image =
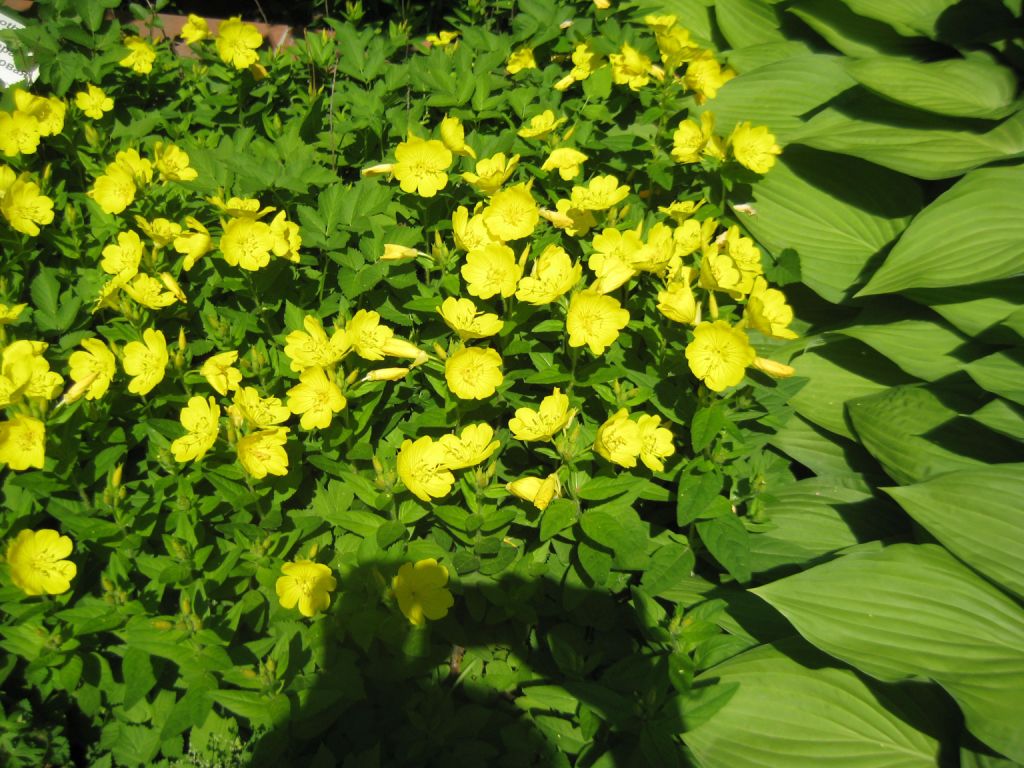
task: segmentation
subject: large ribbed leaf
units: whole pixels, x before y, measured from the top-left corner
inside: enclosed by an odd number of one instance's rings
[[[929,306],[948,322],[968,336],[977,336],[986,330],[1006,320],[1019,309],[1024,291],[1024,278],[937,289],[910,289],[906,295],[916,302]]]
[[[1024,415],[1021,408],[1014,406],[1002,399],[997,398],[991,401],[971,414],[971,418],[999,433],[1024,441]]]
[[[776,253],[788,248],[796,250],[800,258],[802,281],[825,299],[837,303],[849,296],[866,276],[862,274],[871,259],[893,242],[921,207],[920,189],[914,180],[855,159],[794,146],[786,149],[780,161],[764,178],[753,185],[753,200],[757,215],[744,221],[751,233],[769,250]]]
[[[937,764],[939,743],[898,716],[904,697],[890,686],[867,683],[854,672],[828,665],[829,660],[801,642],[789,640],[754,648],[712,668],[702,676],[717,685],[738,685],[735,694],[714,716],[683,736],[702,768],[819,768],[833,764],[849,768],[929,768]],[[935,732],[941,732],[941,723],[932,723]],[[890,701],[890,689],[898,703]]]
[[[857,339],[873,348],[909,374],[926,381],[932,381],[956,372],[963,367],[963,362],[952,353],[963,345],[968,339],[940,322],[925,320],[907,319],[872,325],[859,325],[836,330],[842,334]]]
[[[876,552],[857,552],[753,590],[786,616],[806,639],[826,652],[884,681],[920,677],[936,680],[958,701],[971,732],[991,746],[1016,760],[1024,760],[1024,731],[1021,727],[1021,693],[1024,689],[1024,610],[938,546],[901,544]]]
[[[945,115],[965,117],[994,118],[1004,117],[1014,110],[1017,82],[1012,71],[982,57],[926,62],[891,56],[873,56],[869,58],[850,62],[846,70],[861,84],[888,99],[920,109]]]
[[[823,556],[868,540],[881,538],[894,532],[899,515],[886,514],[884,508],[870,493],[841,485],[832,480],[811,478],[779,488],[773,487],[764,508],[767,525],[750,538],[752,571],[762,572],[781,566],[805,564]]]
[[[847,404],[852,423],[861,442],[897,483],[904,484],[919,482],[944,472],[979,467],[990,461],[1013,461],[1010,451],[1000,459],[1001,441],[969,419],[959,417],[955,411],[942,403],[936,395],[923,387],[913,386],[900,386]]]
[[[866,478],[879,474],[877,465],[866,451],[857,443],[829,433],[795,414],[769,439],[770,443],[788,456],[809,469],[819,477],[834,479],[853,488],[869,489],[873,483]]]
[[[980,572],[1019,596],[1024,597],[1024,569],[1021,565],[1021,554],[1024,550],[1024,465],[1016,464],[952,472],[920,484],[884,489],[919,523],[962,560]]]
[[[898,35],[891,27],[883,22],[853,13],[848,6],[834,0],[801,0],[786,9],[797,16],[840,52],[853,57],[866,57],[878,54],[899,54],[910,55],[922,50],[921,42]]]
[[[768,43],[785,41],[786,38],[779,29],[779,20],[773,5],[763,0],[715,0],[715,17],[718,27],[732,48],[741,48]]]
[[[715,99],[707,102],[702,109],[714,112],[719,132],[727,135],[738,122],[747,121],[766,126],[773,132],[780,144],[787,144],[793,135],[805,128],[805,122],[800,116],[820,106],[856,83],[846,72],[840,57],[820,54],[808,54],[776,62],[755,70],[745,72],[742,77],[735,78],[720,89]]]
[[[825,344],[801,355],[792,361],[799,374],[811,380],[790,400],[798,413],[815,424],[845,437],[855,438],[846,414],[846,402],[885,391],[891,386],[914,381],[864,345],[851,339],[829,339]]]
[[[1019,404],[1024,404],[1024,353],[1014,350],[995,353],[974,361],[964,367],[977,384],[987,391],[1001,396]]]
[[[944,117],[901,106],[859,89],[816,114],[806,125],[802,132],[790,134],[790,140],[825,150],[851,155],[921,179],[941,179],[954,177],[993,161],[1022,156],[1024,152],[1024,113],[1019,112],[994,126],[990,121]]]
[[[981,169],[968,174],[917,216],[860,295],[889,293],[911,288],[948,287],[988,281],[1014,276],[1024,271],[1024,250],[1019,246],[1024,240],[1024,165]]]
[[[854,13],[884,22],[892,26],[902,34],[923,34],[935,37],[938,22],[943,13],[959,0],[842,0]]]

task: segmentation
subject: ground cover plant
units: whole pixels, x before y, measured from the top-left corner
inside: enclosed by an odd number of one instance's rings
[[[1024,682],[1024,615],[1015,545],[1020,543],[1019,300],[1022,142],[1012,2],[998,31],[952,3],[676,2],[651,4],[518,2],[507,16],[467,2],[445,26],[420,35],[401,19],[364,25],[359,7],[277,53],[239,19],[210,34],[198,16],[182,32],[190,57],[105,16],[112,2],[40,2],[33,25],[7,38],[41,68],[35,85],[7,89],[0,100],[0,240],[0,382],[3,515],[1,754],[9,765],[428,765],[1009,765],[1024,758],[1017,721]],[[150,8],[119,9],[152,24]]]

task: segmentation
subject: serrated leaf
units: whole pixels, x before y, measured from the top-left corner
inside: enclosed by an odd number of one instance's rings
[[[784,614],[807,640],[826,652],[879,679],[893,681],[916,677],[930,678],[945,688],[961,706],[969,729],[987,744],[1016,760],[1024,759],[1024,730],[1020,730],[1020,691],[1024,689],[1024,610],[936,545],[897,544],[877,552],[854,553],[751,591]]]
[[[1024,257],[1019,246],[1024,237],[1024,166],[979,169],[967,175],[919,214],[867,285],[858,295],[890,293],[912,288],[939,288],[984,282],[1018,275],[1024,268]]]
[[[686,742],[704,768],[758,767],[817,768],[824,765],[839,764],[853,768],[924,768],[936,765],[941,745],[936,738],[920,731],[901,718],[884,695],[887,686],[867,683],[852,671],[830,664],[827,658],[795,639],[754,648],[710,669],[696,679],[696,685],[707,684],[708,689],[731,688],[735,691],[715,715],[686,732]],[[942,722],[933,724],[940,732]]]
[[[829,302],[837,303],[853,294],[858,284],[866,278],[862,273],[871,260],[897,238],[921,207],[921,191],[914,180],[853,158],[795,146],[786,149],[776,166],[763,178],[752,185],[753,203],[757,215],[744,220],[749,232],[771,252],[778,254],[787,249],[795,250],[799,256],[801,277],[804,283]]]
[[[1024,529],[1021,525],[1021,512],[1024,508],[1024,465],[1018,464],[951,472],[919,484],[884,489],[918,522],[959,558],[978,571],[1019,596],[1024,597],[1024,572],[1020,564],[1021,553],[1024,549]]]

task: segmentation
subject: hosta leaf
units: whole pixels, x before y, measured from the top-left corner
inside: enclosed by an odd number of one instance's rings
[[[1020,307],[1020,297],[1024,291],[1024,279],[1016,278],[1002,281],[933,289],[914,289],[907,291],[907,295],[914,301],[928,306],[959,330],[970,336],[975,336],[1007,319]]]
[[[834,0],[802,0],[785,9],[802,20],[837,50],[849,56],[868,57],[878,54],[912,54],[923,49],[920,41],[902,36],[886,23],[854,13],[848,6]]]
[[[977,423],[962,417],[943,403],[933,392],[918,386],[901,386],[849,403],[848,407],[853,425],[862,443],[882,465],[890,476],[900,484],[919,482],[942,473],[962,469],[976,468],[988,463],[1010,462],[1019,450],[996,435],[979,429]]]
[[[842,0],[854,13],[881,21],[891,25],[901,34],[910,34],[919,33],[934,36],[938,19],[949,7],[955,4],[958,0]]]
[[[788,136],[789,140],[824,150],[851,155],[921,179],[943,179],[957,176],[992,161],[1020,156],[1024,151],[1024,113],[1018,113],[994,127],[991,122],[938,116],[895,104],[862,90],[851,92],[814,116],[802,131]]]
[[[1020,693],[1024,688],[1024,609],[965,567],[944,549],[933,545],[899,544],[880,551],[852,554],[752,590],[784,614],[804,637],[819,648],[880,679],[889,680],[924,677],[941,684],[957,701],[973,734],[1013,759],[1024,759],[1024,732],[1020,726]]]
[[[940,743],[933,737],[916,729],[900,717],[885,692],[891,689],[898,698],[898,688],[866,682],[853,671],[829,665],[829,660],[793,639],[757,647],[712,668],[697,679],[698,686],[705,677],[716,687],[738,685],[735,694],[716,715],[686,733],[685,740],[702,768],[819,768],[826,765],[841,765],[845,768],[911,768],[937,765]]]
[[[991,401],[971,414],[971,418],[999,433],[1024,441],[1024,415],[1021,408],[1015,406],[1002,399],[997,398]]]
[[[966,338],[938,321],[907,319],[872,325],[860,325],[839,329],[838,333],[857,339],[878,351],[910,375],[929,382],[957,372],[963,367],[963,362],[954,355],[954,351],[966,343]]]
[[[794,249],[799,253],[802,281],[829,302],[838,303],[853,293],[870,260],[896,239],[921,207],[920,189],[914,180],[855,159],[794,146],[787,149],[775,167],[752,187],[756,216],[743,220],[751,234],[769,250],[777,254],[786,249]]]
[[[852,487],[866,489],[871,487],[866,477],[878,471],[877,465],[866,451],[857,443],[827,432],[795,414],[770,439],[771,444],[793,459],[809,469],[817,476],[838,479]]]
[[[1024,549],[1024,528],[1021,524],[1021,511],[1024,507],[1024,464],[952,472],[919,484],[885,489],[915,520],[926,528],[945,546],[967,564],[1018,595],[1024,597],[1024,573],[1019,560]]]
[[[779,19],[773,5],[763,0],[717,0],[715,4],[715,18],[719,28],[733,49],[786,40],[785,36],[779,29]]]
[[[1024,270],[1024,255],[1019,246],[1024,237],[1024,165],[982,169],[970,173],[937,199],[914,220],[860,295],[889,293],[910,288],[932,288],[964,285],[1015,276]]]
[[[1024,404],[1024,363],[1022,363],[1022,354],[1015,350],[995,353],[967,364],[965,370],[977,384],[987,391],[1001,396],[1019,404]]]
[[[808,54],[772,63],[757,69],[745,72],[743,77],[733,79],[720,89],[715,99],[708,102],[703,108],[714,113],[718,131],[727,135],[738,122],[750,121],[757,125],[765,125],[774,133],[780,144],[786,144],[806,125],[801,116],[827,102],[856,83],[846,72],[839,57],[820,54]]]
[[[874,56],[850,62],[846,70],[862,85],[891,100],[920,109],[940,114],[965,117],[996,118],[1003,117],[1013,110],[1017,87],[1016,78],[1011,70],[983,58],[955,59],[932,62],[923,62],[905,58],[886,56]]]

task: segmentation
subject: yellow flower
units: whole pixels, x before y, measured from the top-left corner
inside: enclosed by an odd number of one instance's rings
[[[710,218],[701,222],[691,219],[685,220],[681,226],[677,227],[673,234],[675,245],[674,256],[684,257],[707,247],[718,225],[716,219]]]
[[[466,262],[461,268],[460,273],[467,283],[467,290],[471,295],[484,299],[490,298],[497,294],[506,298],[515,294],[517,285],[522,273],[522,265],[516,261],[514,252],[507,245],[491,244],[482,248],[470,251],[466,258]]]
[[[621,306],[615,298],[600,294],[592,290],[585,290],[575,294],[571,298],[566,321],[566,327],[569,334],[569,344],[572,348],[587,345],[593,354],[600,355],[612,344],[629,321],[629,312]]]
[[[75,96],[75,105],[88,117],[95,119],[101,119],[105,112],[111,111],[114,106],[113,100],[105,94],[103,90],[92,84],[88,84],[85,90],[77,92]]]
[[[726,252],[740,270],[751,275],[751,277],[762,274],[761,252],[752,239],[741,235],[738,226],[734,225],[727,230],[725,242]]]
[[[126,374],[133,377],[128,386],[128,391],[140,395],[145,395],[163,380],[168,359],[166,341],[162,331],[147,328],[143,333],[143,342],[131,341],[125,345],[122,365]]]
[[[31,236],[36,236],[40,233],[39,224],[50,224],[53,220],[53,200],[41,194],[39,185],[29,179],[28,174],[22,174],[7,189],[0,200],[0,212],[15,230]]]
[[[283,405],[280,399],[275,397],[262,398],[254,387],[237,387],[234,392],[233,405],[229,407],[229,414],[233,417],[238,416],[254,428],[261,429],[282,423],[290,417],[291,411]]]
[[[207,228],[192,216],[186,216],[186,225],[188,229],[175,237],[173,242],[175,250],[179,253],[184,255],[183,268],[186,271],[190,270],[198,260],[212,249],[212,239]]]
[[[122,286],[125,293],[138,303],[152,310],[165,308],[179,300],[174,292],[163,290],[163,282],[144,273],[138,273],[131,280]]]
[[[622,408],[602,425],[598,430],[595,440],[594,448],[596,452],[608,461],[627,468],[634,468],[643,448],[639,424],[628,417],[627,409]]]
[[[292,562],[284,563],[281,570],[284,575],[277,579],[275,589],[281,607],[289,610],[297,606],[303,616],[310,617],[328,608],[330,603],[330,593],[337,588],[337,581],[328,566],[306,560],[300,560]]]
[[[776,157],[782,152],[781,147],[776,143],[774,135],[764,126],[751,127],[750,122],[744,122],[737,125],[730,136],[728,142],[731,153],[735,160],[745,167],[759,174],[765,174],[774,166]]]
[[[288,470],[288,456],[283,447],[286,443],[289,430],[285,427],[275,427],[258,431],[240,439],[236,447],[238,458],[244,470],[255,479],[261,479],[270,474],[280,476],[286,475]]]
[[[284,351],[291,361],[290,370],[301,373],[306,367],[317,366],[327,368],[342,359],[350,347],[346,331],[337,331],[328,337],[319,319],[308,314],[303,321],[305,331],[292,331],[285,337],[286,345]]]
[[[0,302],[0,326],[10,324],[17,320],[27,305],[23,303],[9,306]]]
[[[712,246],[702,255],[699,283],[700,287],[713,291],[724,291],[737,298],[747,295],[753,287],[754,274],[743,271],[729,255],[720,253],[717,246]]]
[[[205,360],[199,371],[214,391],[221,395],[226,395],[237,388],[242,379],[242,373],[234,366],[238,358],[238,350],[233,350],[217,354]]]
[[[125,210],[134,200],[137,190],[134,175],[128,170],[117,165],[111,164],[103,175],[97,177],[93,186],[87,195],[95,201],[106,214],[118,214]]]
[[[585,80],[595,71],[603,65],[603,62],[589,41],[576,45],[571,57],[574,66],[566,76],[553,85],[556,90],[563,91],[567,89],[575,82]]]
[[[515,496],[531,503],[540,511],[544,511],[553,499],[559,497],[561,489],[557,474],[554,473],[543,479],[538,477],[528,476],[517,479],[506,484],[506,489]]]
[[[685,352],[691,371],[713,391],[720,392],[731,386],[739,384],[744,378],[746,368],[753,363],[756,355],[746,335],[742,330],[731,327],[724,319],[712,322],[702,322],[695,328],[693,341],[686,347]]]
[[[571,236],[585,236],[590,229],[596,226],[597,222],[592,212],[588,210],[582,210],[573,206],[570,200],[561,199],[556,202],[556,212],[542,210],[541,215],[555,226],[563,230]]]
[[[9,565],[12,582],[27,595],[34,596],[45,594],[58,595],[70,590],[70,581],[76,576],[77,570],[75,563],[66,559],[72,553],[73,543],[69,537],[60,535],[58,531],[51,529],[41,529],[37,531],[24,529],[7,545],[6,558]]]
[[[463,179],[484,194],[489,196],[495,194],[510,176],[519,162],[520,156],[517,154],[507,159],[504,153],[499,152],[490,157],[479,160],[476,164],[474,172],[466,172],[461,175]]]
[[[430,34],[426,36],[424,41],[427,47],[434,47],[443,48],[448,46],[457,40],[459,33],[454,31],[441,31],[436,34]]]
[[[529,47],[521,47],[513,52],[509,57],[506,66],[506,71],[510,74],[516,74],[521,71],[538,68],[534,55],[533,49]]]
[[[508,189],[497,192],[492,196],[489,204],[484,210],[482,216],[485,225],[492,236],[503,241],[517,240],[531,235],[539,221],[539,209],[532,195],[528,184],[518,184]]]
[[[423,197],[433,197],[449,183],[447,171],[453,160],[451,151],[439,140],[424,140],[411,134],[408,140],[399,144],[395,151],[396,160],[392,169],[393,176],[399,180],[401,189],[408,193],[415,193]]]
[[[439,130],[443,144],[452,152],[456,154],[472,158],[476,157],[475,150],[465,143],[465,133],[463,125],[459,118],[451,116],[446,116],[441,122]]]
[[[657,308],[663,315],[674,322],[686,324],[692,324],[699,321],[699,309],[688,280],[673,281],[666,285],[665,290],[659,291]]]
[[[130,68],[138,74],[147,74],[151,72],[153,63],[156,58],[156,51],[149,42],[141,37],[132,35],[124,39],[123,44],[130,52],[118,62],[122,67]]]
[[[21,154],[34,154],[37,150],[41,135],[39,122],[34,116],[18,111],[12,113],[0,112],[0,148],[6,156],[11,157]]]
[[[660,422],[659,415],[640,415],[637,422],[641,444],[640,459],[650,470],[659,472],[664,471],[663,459],[674,454],[675,448],[672,442],[672,434],[668,429],[659,426]]]
[[[744,316],[746,323],[751,327],[769,336],[781,339],[795,339],[798,335],[788,328],[794,317],[793,310],[787,305],[784,293],[780,290],[768,288],[767,283],[762,276],[755,279],[745,307]]]
[[[190,159],[187,153],[175,145],[158,141],[154,146],[154,163],[163,181],[173,181],[184,182],[193,180],[198,177],[198,172],[190,166]]]
[[[425,624],[426,619],[437,620],[443,618],[454,604],[454,599],[446,586],[449,577],[447,569],[431,557],[412,563],[404,563],[392,581],[392,590],[402,612],[413,625],[419,626]]]
[[[100,266],[102,270],[108,274],[118,276],[122,285],[137,274],[143,251],[143,244],[138,234],[131,229],[118,234],[116,244],[109,244],[103,248]]]
[[[151,183],[153,174],[153,165],[151,161],[142,157],[136,149],[130,148],[116,153],[114,161],[106,166],[105,173],[109,174],[117,169],[121,169],[131,174],[135,184],[143,185]]]
[[[368,372],[361,380],[365,382],[392,381],[398,381],[404,379],[411,370],[407,367],[393,367],[389,368],[376,369]]]
[[[285,212],[281,211],[277,214],[270,224],[273,241],[272,252],[276,256],[297,264],[300,260],[299,249],[302,243],[299,225],[287,220]]]
[[[459,206],[452,216],[453,236],[456,247],[466,251],[471,251],[500,241],[493,237],[487,229],[481,214],[475,213],[471,217],[466,206]],[[477,210],[482,206],[478,203]]]
[[[218,196],[208,198],[209,202],[222,212],[226,213],[233,218],[260,219],[277,209],[272,206],[262,207],[260,201],[254,198],[246,198],[230,197],[226,202]]]
[[[435,443],[430,436],[424,436],[414,441],[407,439],[403,441],[396,458],[396,467],[398,475],[408,490],[420,499],[429,502],[431,498],[442,497],[449,493],[454,483],[454,477],[447,467],[448,454],[439,443]]]
[[[660,206],[658,211],[670,216],[677,225],[682,224],[690,218],[705,202],[703,199],[699,201],[676,201],[667,206]]]
[[[697,104],[702,104],[716,96],[718,89],[735,76],[735,72],[727,68],[723,70],[719,62],[714,58],[714,54],[709,51],[705,51],[689,62],[683,80],[684,86],[695,92]]]
[[[701,125],[690,119],[682,120],[673,134],[673,147],[670,153],[675,161],[683,164],[700,162],[699,161],[712,134],[713,117],[710,112],[706,112],[701,115]]]
[[[439,438],[438,443],[444,451],[446,467],[450,470],[456,470],[475,466],[487,460],[500,445],[498,441],[492,439],[494,435],[492,427],[485,423],[481,423],[464,427],[459,435],[451,434],[444,435]]]
[[[552,394],[543,398],[538,409],[518,408],[508,425],[515,439],[523,441],[550,441],[554,436],[568,425],[576,411],[569,408],[569,398],[561,392],[559,388],[554,388]]]
[[[106,392],[116,372],[116,361],[113,353],[103,340],[96,338],[90,338],[82,341],[80,345],[83,349],[73,352],[69,357],[70,377],[76,384],[92,378],[84,397],[89,400],[95,400],[101,398]]]
[[[651,227],[647,235],[647,240],[643,247],[633,252],[627,259],[628,263],[635,269],[656,274],[663,274],[668,268],[674,254],[675,246],[673,229],[662,222],[658,222]]]
[[[267,266],[275,242],[271,228],[268,224],[251,218],[240,217],[229,220],[224,228],[224,233],[219,242],[219,247],[226,262],[232,266],[238,266],[251,272]]]
[[[500,332],[505,322],[494,313],[481,313],[476,306],[470,299],[450,297],[444,300],[438,310],[447,326],[457,333],[462,340],[476,339],[490,337]]]
[[[609,55],[609,60],[612,66],[613,80],[616,84],[625,84],[635,91],[639,90],[649,82],[652,71],[652,63],[650,59],[629,45],[625,43],[619,53]]]
[[[346,326],[345,332],[348,342],[358,355],[365,359],[374,361],[383,359],[385,352],[385,345],[393,338],[393,329],[380,324],[380,314],[374,311],[358,310]]]
[[[48,346],[45,342],[23,340],[18,340],[6,346],[0,354],[0,405],[6,405],[18,401],[21,397],[36,398],[51,400],[58,394],[63,385],[63,378],[58,374],[50,370],[49,364],[42,354]]]
[[[546,110],[530,119],[529,123],[520,128],[516,134],[523,138],[539,138],[548,134],[567,121],[566,117],[556,118],[553,110]]]
[[[643,243],[638,232],[634,230],[621,231],[614,228],[607,228],[594,237],[592,243],[594,251],[588,258],[588,267],[594,272],[597,279],[590,289],[600,293],[608,293],[624,284],[637,274],[637,270],[632,264],[637,254],[643,247]]]
[[[579,281],[582,275],[582,266],[573,263],[571,258],[561,246],[549,244],[533,264],[531,275],[521,279],[515,296],[521,301],[535,305],[541,305],[551,303],[572,289]]]
[[[583,211],[596,211],[607,210],[627,197],[630,191],[628,186],[624,185],[620,186],[616,177],[612,175],[594,177],[586,187],[576,186],[572,189],[569,205],[573,208]]]
[[[11,470],[22,471],[31,468],[43,469],[45,456],[45,427],[43,422],[33,417],[22,414],[17,414],[7,421],[0,422],[0,464],[6,464]]]
[[[181,425],[186,429],[187,434],[174,440],[170,446],[176,462],[182,463],[202,458],[214,445],[219,433],[219,421],[221,410],[212,395],[205,399],[199,396],[190,397],[186,407],[182,409],[180,416]]]
[[[348,403],[339,387],[328,377],[323,368],[315,366],[305,369],[300,376],[300,383],[288,390],[288,407],[292,414],[301,415],[300,423],[303,429],[324,428],[329,427],[334,414],[344,409]]]
[[[458,397],[464,399],[484,399],[491,396],[504,379],[501,369],[502,359],[494,349],[470,347],[461,349],[449,356],[445,363],[445,378],[450,390]]]
[[[558,148],[552,151],[541,167],[545,171],[558,170],[559,174],[563,180],[570,180],[578,176],[581,171],[582,163],[588,159],[584,153],[572,148]]]
[[[181,30],[180,35],[185,43],[190,46],[210,36],[209,26],[203,17],[193,14],[188,14],[187,20]]]
[[[246,69],[258,61],[258,55],[256,51],[263,42],[262,36],[254,25],[242,22],[240,17],[233,17],[220,24],[215,42],[218,55],[223,62],[231,65],[237,70]]]

